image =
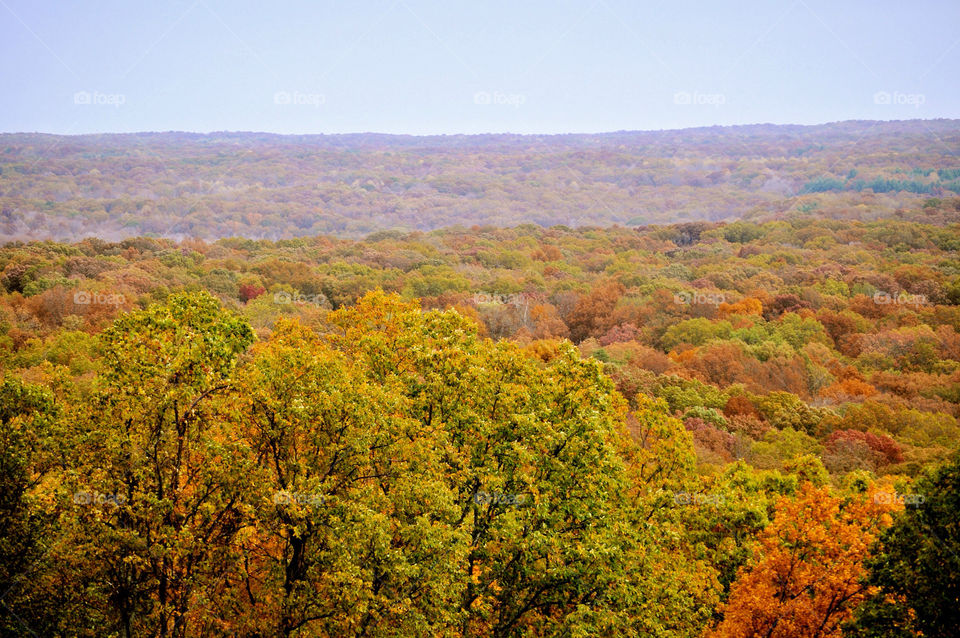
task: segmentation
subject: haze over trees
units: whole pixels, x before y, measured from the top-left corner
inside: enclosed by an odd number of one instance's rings
[[[637,225],[703,220],[759,219],[794,212],[865,221],[919,207],[925,199],[956,196],[960,189],[960,165],[953,150],[960,146],[960,124],[955,120],[912,120],[887,122],[854,121],[814,126],[758,125],[647,132],[623,132],[587,135],[458,135],[421,137],[371,134],[286,136],[256,133],[154,133],[72,136],[0,134],[0,240],[21,239],[76,240],[88,235],[113,240],[137,236],[216,239],[230,236],[276,239],[325,234],[357,238],[379,230],[427,230],[456,225]]]

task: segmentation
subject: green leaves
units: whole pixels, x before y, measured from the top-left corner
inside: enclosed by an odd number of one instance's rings
[[[249,491],[253,458],[246,443],[237,437],[222,416],[223,401],[232,384],[231,375],[239,355],[254,339],[247,324],[222,310],[212,296],[202,293],[173,296],[166,304],[120,317],[103,335],[107,364],[92,405],[78,406],[70,418],[74,446],[70,466],[61,476],[69,494],[96,494],[98,498],[76,499],[60,513],[62,540],[56,551],[64,552],[64,562],[77,567],[84,606],[103,611],[110,620],[105,624],[124,634],[188,635],[188,628],[210,611],[211,602],[198,602],[218,590],[223,573],[234,567],[233,544],[251,510],[244,500]],[[71,555],[77,547],[86,552],[81,562]]]
[[[124,393],[150,397],[157,391],[163,392],[165,383],[171,389],[186,387],[207,391],[229,374],[236,363],[236,357],[254,341],[253,332],[247,323],[222,311],[218,301],[207,293],[172,295],[164,305],[124,315],[102,334],[102,341],[108,352],[107,367],[103,376],[113,389]]]
[[[49,471],[37,489],[54,517],[45,592],[57,581],[72,584],[66,595],[77,635],[215,635],[356,636],[696,635],[709,623],[724,587],[750,555],[749,537],[764,527],[769,493],[791,491],[795,483],[770,484],[744,468],[711,482],[698,477],[692,437],[664,400],[638,395],[632,414],[597,360],[582,358],[570,342],[553,342],[547,356],[478,337],[476,324],[453,311],[430,311],[378,290],[329,315],[327,333],[281,318],[267,338],[255,344],[250,327],[204,294],[172,296],[166,303],[121,317],[102,336],[104,363],[92,397],[54,421],[68,454],[61,468]],[[680,404],[712,387],[690,382],[664,393]],[[38,398],[23,388],[3,385],[11,406]],[[677,494],[696,495],[692,508],[676,500]]]
[[[873,594],[858,611],[857,621],[849,628],[850,635],[866,637],[881,636],[917,636],[943,637],[955,635],[960,622],[960,579],[960,531],[957,524],[957,513],[960,509],[960,459],[955,457],[951,462],[917,480],[906,495],[899,496],[909,503],[905,510],[881,536],[877,553],[867,564],[871,571],[866,583],[875,588]]]
[[[261,590],[261,596],[236,598],[234,612],[243,627],[267,626],[283,636],[302,626],[311,634],[341,635],[374,631],[375,627],[394,627],[413,635],[442,620],[457,590],[451,571],[464,540],[446,523],[456,518],[452,494],[443,481],[439,453],[418,422],[403,415],[409,404],[404,396],[366,378],[365,359],[350,359],[295,321],[281,321],[269,340],[257,346],[240,376],[240,391],[235,400],[235,425],[258,459],[256,501],[261,503],[243,549],[251,558],[244,581],[236,583],[238,592]]]
[[[684,583],[710,592],[710,573],[672,550],[656,548],[657,534],[647,532],[630,497],[633,490],[627,467],[629,440],[623,436],[624,403],[596,361],[582,360],[570,344],[561,345],[545,364],[529,357],[513,345],[478,339],[472,326],[454,312],[421,313],[396,299],[376,292],[332,317],[345,333],[331,340],[340,349],[367,362],[367,377],[383,388],[394,388],[406,399],[405,414],[419,422],[429,450],[442,451],[442,493],[452,493],[459,516],[442,523],[464,540],[448,590],[462,592],[458,622],[448,628],[462,635],[517,635],[527,632],[541,633],[626,632],[655,627],[663,634],[691,632],[709,613],[709,594],[694,600],[680,593]],[[637,415],[652,427],[659,442],[646,453],[651,467],[664,454],[662,473],[675,477],[693,470],[692,442],[680,422],[643,403]],[[640,604],[656,591],[673,602],[641,611]]]

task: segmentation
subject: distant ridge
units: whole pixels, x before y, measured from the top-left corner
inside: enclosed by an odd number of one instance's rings
[[[830,216],[870,219],[918,209],[927,197],[955,197],[960,189],[960,119],[887,121],[851,121],[814,125],[763,124],[656,131],[625,131],[591,134],[539,135],[504,134],[415,136],[368,133],[325,135],[287,135],[247,132],[167,132],[65,136],[36,133],[0,134],[0,241],[19,239],[73,240],[87,236],[115,239],[138,235],[213,239],[229,236],[274,239],[324,234],[358,238],[380,230],[426,230],[453,225],[636,225],[684,221],[771,217],[815,211]]]

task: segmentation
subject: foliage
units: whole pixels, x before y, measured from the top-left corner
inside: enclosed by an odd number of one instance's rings
[[[324,236],[277,241],[134,239],[12,243],[0,249],[0,586],[0,633],[7,635],[329,636],[486,635],[749,635],[754,629],[779,635],[834,634],[864,599],[853,631],[948,633],[947,607],[956,566],[930,552],[951,540],[949,472],[909,483],[954,455],[960,438],[960,279],[953,200],[922,209],[903,197],[863,192],[885,205],[905,206],[902,218],[854,220],[795,214],[731,223],[701,221],[639,228],[487,227],[380,233],[359,241]],[[880,544],[869,545],[901,497],[922,491],[939,499],[908,508]],[[446,181],[444,193],[471,192],[463,182]],[[810,194],[826,205],[848,191]]]
[[[844,635],[868,637],[881,636],[916,636],[943,637],[955,635],[960,622],[960,608],[956,603],[960,594],[960,535],[957,528],[957,512],[960,507],[960,460],[954,458],[950,463],[918,479],[902,497],[907,503],[906,509],[880,537],[878,552],[866,562],[869,573],[866,583],[874,588],[873,593],[858,610],[856,620]]]
[[[724,617],[710,636],[758,636],[781,637],[804,636],[841,636],[841,625],[852,616],[852,610],[866,597],[867,587],[862,581],[866,572],[862,563],[879,532],[891,523],[890,505],[878,505],[872,498],[848,499],[831,495],[826,488],[815,488],[808,483],[803,487],[795,500],[784,498],[777,503],[773,522],[761,534],[757,557],[739,572],[723,610]]]
[[[688,129],[681,133],[661,131],[545,136],[486,135],[413,137],[380,135],[270,136],[253,133],[149,133],[114,136],[5,135],[0,164],[0,206],[9,213],[0,234],[2,241],[43,236],[69,241],[87,237],[231,237],[286,241],[322,234],[390,239],[397,230],[408,232],[457,225],[467,227],[565,224],[569,227],[688,222],[663,237],[679,246],[718,236],[739,246],[769,235],[755,224],[756,211],[818,211],[844,219],[900,214],[904,209],[919,208],[934,195],[948,202],[958,189],[951,149],[959,137],[955,120],[917,120],[895,122],[844,122],[804,128],[765,125],[720,129]],[[496,250],[488,264],[517,269],[526,257]],[[544,264],[558,259],[564,248],[539,245],[534,253]],[[718,235],[704,222],[747,216]],[[925,222],[943,216],[949,207],[927,208],[916,218]],[[48,279],[31,275],[26,283],[34,294],[51,285]],[[192,256],[170,254],[167,262],[188,264]],[[397,253],[387,258],[401,268],[410,257]],[[931,134],[944,143],[929,144]],[[140,251],[143,240],[129,245]],[[850,139],[858,140],[853,154]]]

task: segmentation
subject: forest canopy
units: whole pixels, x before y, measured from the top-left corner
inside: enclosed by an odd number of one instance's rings
[[[923,221],[942,221],[941,203],[960,194],[960,164],[953,150],[960,144],[958,120],[909,120],[886,122],[851,121],[813,126],[760,125],[657,131],[570,135],[465,135],[415,136],[370,134],[285,136],[260,133],[152,133],[68,136],[0,133],[0,240],[29,239],[79,240],[88,235],[115,241],[137,236],[215,239],[234,236],[272,240],[323,235],[358,238],[380,231],[427,231],[455,225],[605,226],[745,219],[764,220],[795,213],[866,221],[921,208]]]
[[[0,481],[4,487],[0,511],[0,625],[5,635],[116,636],[437,636],[609,635],[646,636],[950,636],[958,543],[955,521],[960,405],[960,271],[954,199],[891,218],[848,222],[801,215],[762,222],[699,222],[637,228],[494,227],[377,233],[359,241],[325,236],[284,240],[127,238],[121,241],[11,242],[0,249]]]
[[[960,133],[952,120],[793,127],[752,126],[672,132],[561,136],[279,136],[241,133],[78,136],[3,135],[0,170],[0,277],[0,634],[53,636],[405,636],[950,637],[956,630],[960,419],[960,168],[947,151]],[[928,143],[932,126],[944,144]]]

